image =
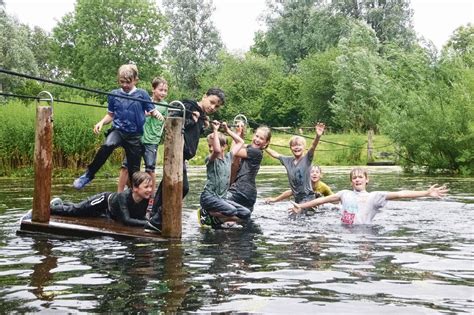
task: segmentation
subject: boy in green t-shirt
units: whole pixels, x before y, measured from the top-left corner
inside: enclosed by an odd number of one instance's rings
[[[160,77],[155,77],[152,82],[153,92],[152,98],[155,103],[159,103],[154,107],[160,114],[156,117],[147,116],[143,127],[144,131],[143,135],[141,139],[144,147],[142,156],[145,164],[145,171],[151,175],[152,179],[152,191],[155,192],[156,181],[155,170],[158,148],[163,132],[165,118],[168,114],[168,103],[164,100],[168,93],[168,84],[166,80]],[[117,192],[123,192],[128,179],[127,160],[125,157],[120,172]]]

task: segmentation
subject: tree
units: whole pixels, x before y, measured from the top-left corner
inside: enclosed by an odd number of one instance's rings
[[[340,16],[336,16],[326,9],[321,0],[269,0],[267,3],[269,7],[269,12],[265,18],[268,31],[265,33],[260,32],[255,35],[255,43],[251,49],[253,52],[266,56],[273,54],[280,56],[284,59],[289,69],[295,68],[296,64],[303,59],[309,54],[325,50],[336,45],[341,35],[347,33],[347,26],[346,19]]]
[[[342,1],[338,0],[333,0],[330,7],[333,12],[365,22],[375,31],[377,37],[382,44],[389,42],[395,42],[399,45],[405,48],[411,47],[415,42],[415,35],[413,29],[412,20],[413,12],[410,8],[410,0],[359,0],[361,1],[346,0]]]
[[[334,74],[336,65],[336,59],[341,52],[336,48],[332,48],[322,52],[312,54],[308,56],[298,64],[297,74],[301,83],[300,87],[301,109],[304,124],[311,125],[318,121],[324,122],[334,130],[340,129],[340,125],[336,119],[334,119],[334,114],[331,109],[330,103],[333,99],[335,92],[334,88],[335,84]]]
[[[458,57],[465,63],[465,65],[471,68],[474,68],[474,25],[469,23],[465,26],[461,26],[454,31],[453,35],[452,35],[443,49],[443,59],[450,59]]]
[[[200,89],[199,78],[208,68],[216,65],[217,61],[217,55],[223,46],[220,36],[211,19],[214,8],[211,0],[164,0],[163,3],[165,10],[166,16],[170,24],[170,32],[165,51],[165,55],[172,74],[179,88],[190,91],[191,95]]]
[[[8,16],[4,10],[0,10],[0,67],[6,69],[23,73],[27,73],[31,75],[38,75],[38,68],[33,53],[28,45],[29,30],[27,26],[22,25],[15,19]],[[27,80],[16,77],[3,74],[0,74],[0,90],[21,92],[25,92],[25,89],[29,84]]]
[[[208,71],[201,79],[202,84],[207,87],[214,86],[220,86],[225,92],[227,97],[226,104],[217,114],[218,119],[222,118],[230,121],[236,114],[245,114],[251,121],[267,122],[267,112],[262,111],[262,107],[264,102],[263,96],[268,92],[266,90],[268,82],[274,78],[280,78],[284,76],[284,64],[281,58],[275,56],[263,57],[249,53],[242,57],[234,56],[227,53],[221,53],[219,56],[219,67],[214,68],[213,71]]]
[[[38,67],[40,77],[48,79],[54,79],[56,70],[56,65],[52,51],[52,45],[53,43],[52,38],[47,32],[42,29],[38,27],[34,27],[34,29],[29,31],[28,45],[31,49]]]
[[[89,0],[77,0],[74,12],[64,16],[53,30],[54,46],[57,60],[64,76],[77,83],[96,88],[109,89],[116,87],[116,71],[121,64],[130,63],[137,64],[142,81],[149,82],[151,78],[161,72],[160,57],[157,49],[162,39],[166,27],[163,16],[159,12],[154,1],[148,0],[127,1],[123,0],[111,1]]]
[[[382,60],[377,54],[378,42],[374,31],[362,23],[358,22],[353,24],[351,34],[346,38],[340,40],[339,48],[342,54],[336,58],[336,67],[334,75],[335,82],[335,92],[334,99],[330,104],[336,120],[344,129],[362,132],[369,130],[378,130],[381,111],[384,101],[385,89],[388,83],[386,78],[381,70]]]

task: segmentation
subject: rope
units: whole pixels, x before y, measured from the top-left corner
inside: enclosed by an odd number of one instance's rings
[[[92,107],[107,108],[106,106],[95,104],[91,104],[79,102],[63,100],[59,99],[53,99],[54,102],[71,104],[76,105],[80,105]],[[41,98],[36,96],[32,96],[17,94],[0,92],[0,95],[8,97],[22,98],[26,99],[41,100]]]
[[[3,73],[15,76],[29,79],[52,84],[80,90],[107,96],[117,97],[136,101],[158,105],[168,107],[168,108],[179,109],[178,107],[173,106],[169,105],[159,104],[150,100],[146,100],[129,96],[114,94],[115,93],[106,92],[101,90],[93,89],[77,85],[65,83],[63,82],[46,79],[26,74],[16,72],[2,68],[0,68],[0,73]]]

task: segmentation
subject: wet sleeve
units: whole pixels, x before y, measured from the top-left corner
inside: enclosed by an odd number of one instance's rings
[[[380,210],[381,208],[385,206],[387,202],[386,198],[387,194],[387,192],[384,192],[376,191],[371,193],[371,200],[373,208],[376,211]]]
[[[129,207],[128,202],[127,194],[122,193],[118,197],[119,210],[115,214],[118,220],[119,221],[123,223],[124,225],[133,226],[144,226],[146,222],[146,220],[135,219],[130,217]]]

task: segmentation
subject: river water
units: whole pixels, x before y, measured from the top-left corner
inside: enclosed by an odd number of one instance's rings
[[[425,189],[432,183],[446,183],[450,189],[450,195],[442,200],[426,199],[390,201],[371,226],[347,228],[341,225],[337,211],[328,205],[312,217],[289,219],[286,213],[289,203],[283,202],[273,205],[263,204],[263,198],[277,194],[287,188],[287,179],[282,167],[262,168],[258,177],[259,196],[251,224],[243,230],[201,230],[197,225],[196,210],[204,180],[204,168],[190,169],[191,192],[185,201],[183,212],[183,236],[181,242],[154,242],[139,240],[120,240],[107,237],[86,239],[39,235],[18,235],[19,219],[32,205],[33,179],[0,179],[0,313],[101,313],[105,312],[172,313],[355,314],[453,314],[474,313],[474,248],[472,222],[474,211],[474,178],[406,176],[396,167],[370,168],[369,190]],[[109,179],[97,179],[82,192],[75,192],[70,186],[72,179],[53,179],[53,194],[75,201],[100,191],[114,191],[116,186],[116,177]],[[324,180],[334,191],[349,188],[349,168],[324,167]]]

